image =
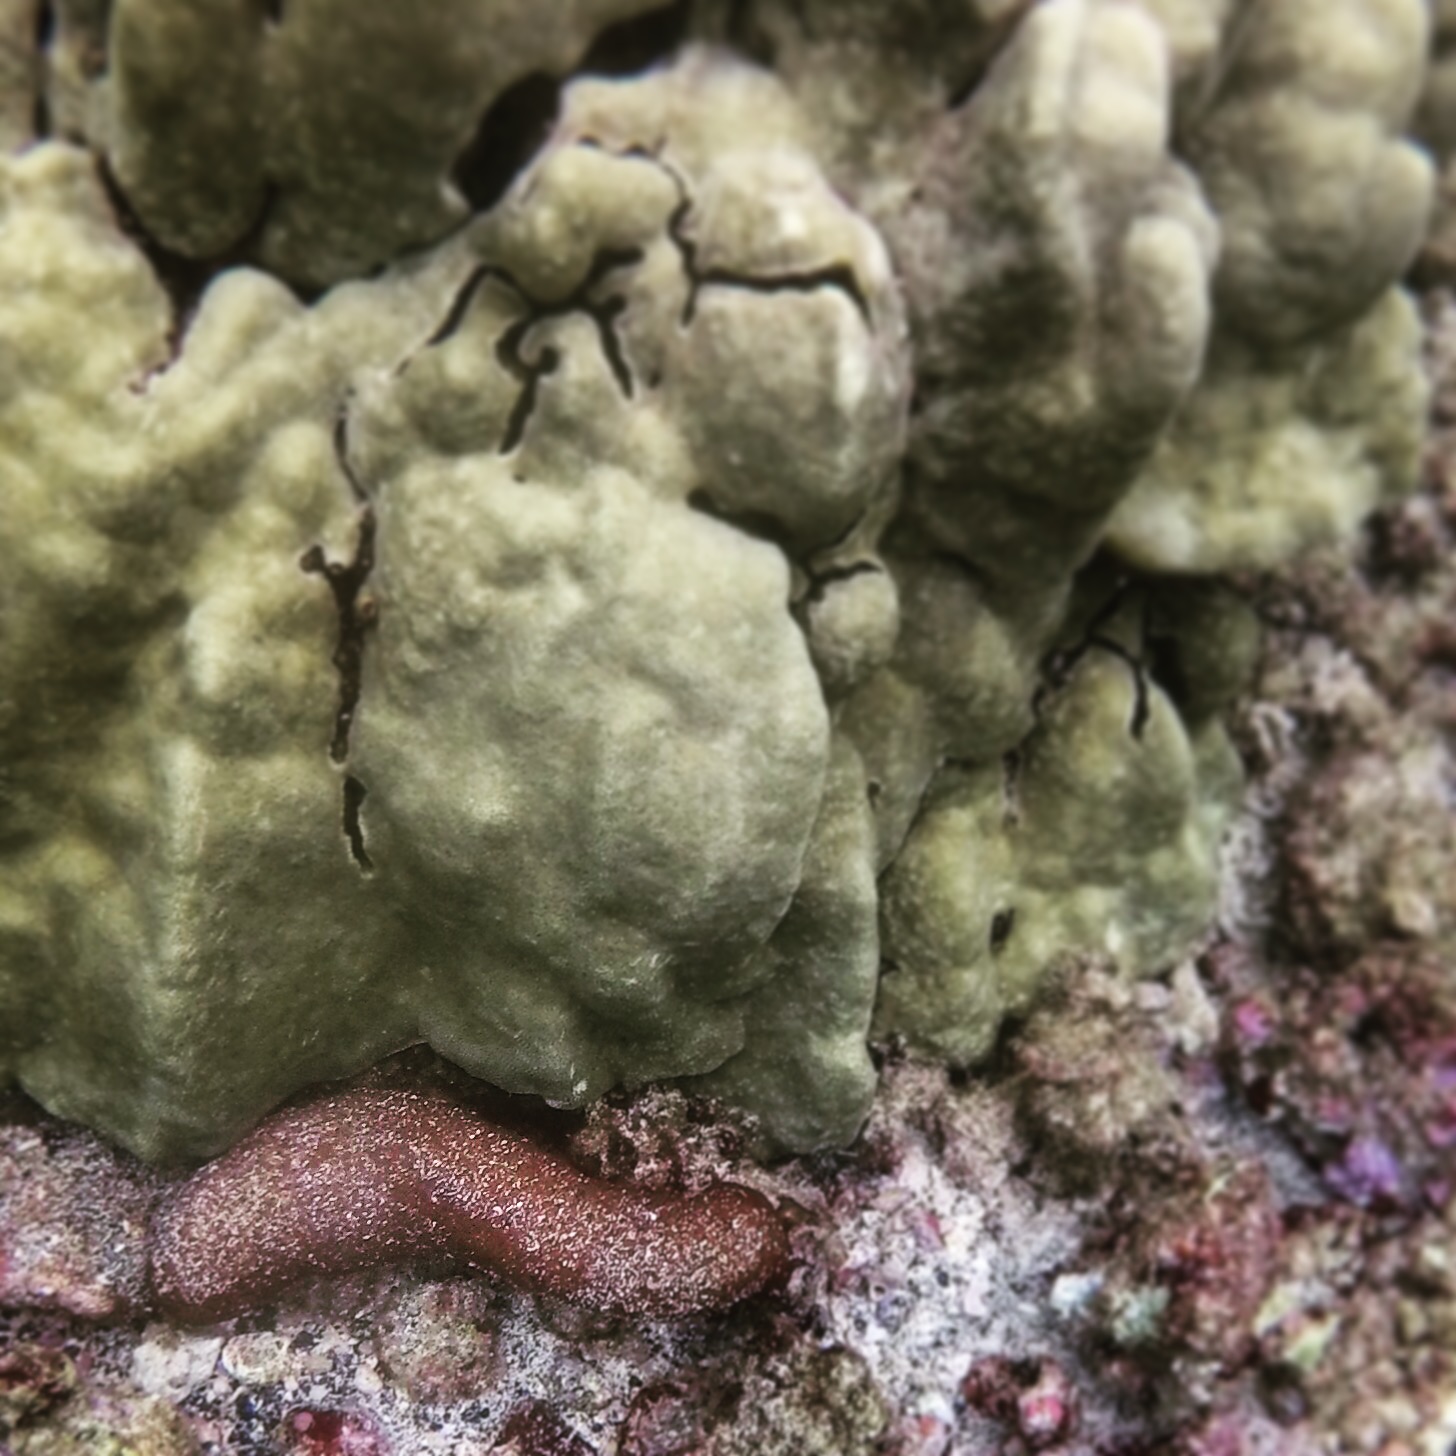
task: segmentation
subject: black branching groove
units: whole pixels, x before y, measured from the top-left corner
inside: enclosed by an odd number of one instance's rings
[[[507,270],[493,265],[482,265],[473,270],[458,291],[442,322],[426,341],[425,347],[434,347],[446,341],[458,331],[479,289],[490,279],[495,279],[524,300],[526,296],[524,291]]]
[[[335,457],[355,499],[362,504],[368,504],[368,497],[349,457],[347,433],[348,429],[348,415],[346,410],[341,409],[336,419],[332,438]]]
[[[376,520],[372,507],[366,505],[360,513],[358,538],[354,558],[347,562],[329,562],[321,546],[312,546],[299,561],[304,572],[323,575],[333,595],[339,619],[338,639],[332,659],[340,678],[339,702],[330,744],[330,757],[338,764],[347,758],[349,737],[361,690],[362,662],[365,633],[374,623],[376,612],[372,599],[360,600],[360,592],[374,564]]]
[[[826,288],[837,289],[851,300],[868,328],[871,322],[869,306],[852,267],[845,262],[807,271],[765,275],[742,274],[728,269],[701,269],[698,264],[697,243],[686,230],[693,206],[692,196],[684,179],[660,158],[633,148],[627,155],[641,156],[656,163],[672,180],[679,192],[679,201],[667,221],[667,235],[678,251],[689,284],[680,319],[683,328],[691,324],[696,312],[698,296],[703,287],[716,286],[766,293],[790,291],[808,292]]]
[[[363,801],[367,794],[367,788],[357,777],[350,775],[345,777],[343,785],[343,826],[352,856],[363,872],[367,873],[373,870],[373,862],[365,847],[360,812]]]
[[[374,600],[361,594],[374,565],[377,524],[373,507],[348,455],[348,411],[341,410],[335,422],[333,442],[336,459],[355,499],[360,503],[357,540],[353,558],[347,562],[329,562],[321,545],[314,545],[300,559],[301,570],[324,577],[333,597],[339,624],[335,649],[331,659],[339,678],[338,703],[329,748],[330,760],[342,765],[348,757],[350,736],[362,689],[362,666],[366,634],[376,622],[377,610]],[[343,829],[354,860],[363,872],[372,872],[373,863],[365,848],[360,809],[368,788],[352,773],[343,780]]]
[[[677,249],[688,284],[688,289],[680,319],[681,325],[685,327],[691,322],[695,310],[697,288],[696,241],[686,232],[686,223],[692,212],[692,200],[684,181],[675,170],[659,162],[679,191],[679,201],[667,221],[668,237]]]
[[[1132,674],[1134,687],[1134,704],[1128,727],[1133,739],[1141,741],[1151,713],[1148,665],[1140,654],[1105,634],[1103,630],[1125,606],[1132,587],[1131,579],[1123,577],[1116,584],[1076,644],[1052,655],[1045,667],[1044,679],[1033,697],[1033,710],[1039,719],[1047,698],[1065,687],[1078,663],[1094,648],[1108,652],[1125,663]],[[1144,609],[1142,635],[1146,639],[1146,613]]]
[[[559,352],[549,346],[541,350],[538,360],[532,365],[517,364],[516,370],[523,384],[511,412],[499,448],[499,454],[510,454],[520,446],[528,420],[534,411],[537,392],[541,379],[555,372],[560,362]],[[505,343],[504,338],[497,352],[503,352]]]
[[[852,268],[845,263],[805,272],[760,276],[739,274],[729,270],[711,269],[694,275],[683,318],[683,323],[690,323],[696,310],[697,295],[705,286],[718,286],[763,293],[786,292],[809,292],[824,289],[837,289],[851,300],[868,326],[869,320],[868,305]]]
[[[606,362],[625,398],[635,395],[635,383],[615,325],[628,303],[621,294],[596,295],[609,273],[641,262],[641,250],[603,248],[595,255],[585,277],[566,298],[548,304],[533,298],[507,270],[495,265],[483,265],[474,269],[457,293],[444,319],[427,341],[426,347],[435,347],[447,341],[460,328],[477,293],[488,280],[495,280],[515,295],[527,313],[510,325],[495,342],[498,361],[521,383],[521,390],[510,414],[498,453],[511,454],[520,444],[535,404],[540,381],[561,366],[560,352],[547,344],[532,361],[523,354],[526,337],[539,323],[581,312],[594,323]]]

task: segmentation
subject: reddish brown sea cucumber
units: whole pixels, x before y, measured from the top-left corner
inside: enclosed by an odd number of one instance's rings
[[[785,1277],[790,1256],[784,1225],[767,1198],[744,1186],[722,1183],[690,1196],[604,1182],[438,1094],[361,1089],[278,1113],[164,1199],[154,1221],[151,1276],[160,1309],[181,1322],[210,1322],[250,1310],[308,1275],[336,1274],[401,1259],[446,1256],[494,1270],[521,1289],[560,1297],[601,1312],[642,1317],[675,1317],[725,1307]]]

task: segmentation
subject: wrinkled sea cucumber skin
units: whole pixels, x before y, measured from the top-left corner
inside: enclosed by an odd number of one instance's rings
[[[672,1319],[726,1307],[786,1278],[790,1257],[785,1225],[766,1198],[741,1184],[718,1184],[691,1196],[604,1182],[437,1094],[360,1089],[276,1114],[223,1156],[202,1168],[163,1202],[154,1218],[151,1263],[152,1290],[163,1313],[183,1323],[211,1323],[257,1308],[305,1277],[344,1273],[398,1260],[444,1257],[493,1270],[520,1289],[564,1299],[603,1314]]]

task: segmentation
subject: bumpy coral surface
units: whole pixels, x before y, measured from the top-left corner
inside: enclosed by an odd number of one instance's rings
[[[1415,0],[1351,0],[1332,47],[1320,6],[1182,8],[1074,0],[975,7],[954,19],[872,5],[675,13],[675,31],[717,37],[637,79],[573,81],[541,153],[473,220],[445,173],[484,166],[492,126],[641,5],[567,6],[554,20],[477,0],[411,20],[378,7],[64,6],[43,29],[42,65],[16,65],[0,264],[6,297],[4,753],[3,1065],[33,1096],[155,1158],[216,1153],[280,1098],[421,1039],[495,1085],[579,1106],[615,1085],[686,1076],[758,1116],[764,1149],[806,1150],[853,1136],[873,1087],[865,1043],[882,958],[881,1032],[970,1064],[1067,964],[1094,955],[1141,975],[1169,966],[1207,930],[1238,769],[1219,718],[1240,689],[1250,634],[1210,588],[1128,576],[1265,564],[1342,530],[1412,482],[1424,395],[1411,304],[1391,285],[1420,242],[1430,168],[1398,134],[1418,94],[1424,26]],[[288,290],[351,277],[309,305]],[[73,140],[27,141],[28,118]]]
[[[445,0],[414,8],[359,0],[13,0],[0,21],[0,1081],[0,1257],[1,1446],[46,1451],[744,1453],[1441,1453],[1456,1433],[1451,1363],[1456,1011],[1453,1002],[1451,340],[1451,6],[1411,0]],[[500,1125],[457,1122],[456,1098],[492,1105]],[[415,1267],[359,1274],[382,1253]]]
[[[280,285],[246,269],[221,275],[170,347],[166,297],[112,218],[89,158],[51,143],[10,161],[8,216],[12,432],[19,493],[9,521],[5,731],[12,775],[5,990],[14,1069],[35,1095],[153,1155],[216,1151],[281,1095],[422,1038],[504,1087],[580,1104],[620,1081],[714,1071],[792,1147],[851,1136],[872,1086],[865,1039],[877,963],[869,815],[852,749],[835,743],[807,637],[790,612],[791,569],[853,528],[892,488],[905,397],[898,309],[882,245],[832,193],[793,135],[793,114],[769,77],[702,51],[636,86],[578,86],[551,147],[499,208],[439,252],[303,308]],[[804,996],[840,1006],[790,1061],[745,1044],[753,1021],[768,1042]],[[885,641],[892,599],[837,634],[841,671]],[[771,317],[792,341],[764,363],[756,341]],[[82,308],[95,334],[84,343],[61,320]]]

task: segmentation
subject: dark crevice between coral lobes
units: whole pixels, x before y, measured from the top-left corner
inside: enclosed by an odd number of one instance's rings
[[[884,569],[881,563],[871,560],[859,560],[842,565],[831,567],[818,572],[810,572],[810,584],[802,602],[806,605],[822,601],[831,585],[862,575],[881,574]]]
[[[1236,0],[1233,15],[1227,23],[1217,57],[1192,105],[1183,107],[1183,114],[1175,116],[1172,150],[1179,159],[1186,162],[1189,142],[1222,96],[1225,81],[1239,63],[1246,47],[1254,33],[1254,22],[1261,8],[1257,0]]]
[[[964,74],[949,96],[947,106],[949,110],[957,110],[970,100],[1019,30],[1021,23],[1040,0],[1020,0],[1005,15],[992,22],[986,34],[972,51]]]
[[[179,357],[204,292],[220,272],[247,263],[262,236],[280,193],[275,183],[266,184],[257,213],[245,232],[222,252],[203,257],[189,257],[162,244],[148,230],[126,196],[106,157],[97,158],[98,173],[119,230],[142,251],[154,274],[168,295],[172,311],[172,323],[168,335],[168,358],[164,363],[148,372],[147,379],[166,371]],[[312,303],[321,291],[293,288],[294,295],[305,304]]]
[[[1134,739],[1141,741],[1150,713],[1150,698],[1145,664],[1121,644],[1097,634],[1090,634],[1067,653],[1060,655],[1049,669],[1047,680],[1038,688],[1033,700],[1033,710],[1039,721],[1047,699],[1065,686],[1076,665],[1093,649],[1105,651],[1121,660],[1129,668],[1133,683],[1133,705],[1128,724],[1128,730]]]
[[[526,75],[501,92],[483,114],[472,137],[452,168],[451,179],[475,212],[494,207],[546,142],[560,110],[560,97],[565,80],[537,70]],[[676,0],[671,4],[613,25],[600,32],[574,73],[619,77],[632,75],[670,57],[686,37],[690,6],[687,0]]]
[[[782,526],[778,519],[766,512],[749,509],[733,510],[716,500],[708,489],[700,487],[689,493],[685,502],[690,508],[730,525],[744,534],[782,548]]]
[[[34,75],[35,92],[32,115],[32,130],[37,141],[51,137],[52,127],[47,87],[49,66],[49,54],[53,44],[56,26],[55,6],[48,0],[44,0],[36,6],[34,42],[36,55]]]
[[[1150,715],[1151,707],[1148,666],[1141,656],[1105,635],[1102,630],[1122,609],[1134,584],[1130,577],[1123,576],[1115,585],[1104,602],[1093,615],[1079,640],[1070,647],[1053,653],[1045,665],[1042,682],[1033,696],[1033,712],[1039,723],[1047,699],[1065,687],[1078,663],[1094,648],[1103,650],[1118,658],[1128,666],[1133,678],[1134,700],[1128,726],[1131,737],[1141,742]],[[1146,636],[1146,613],[1144,609],[1142,632]]]

